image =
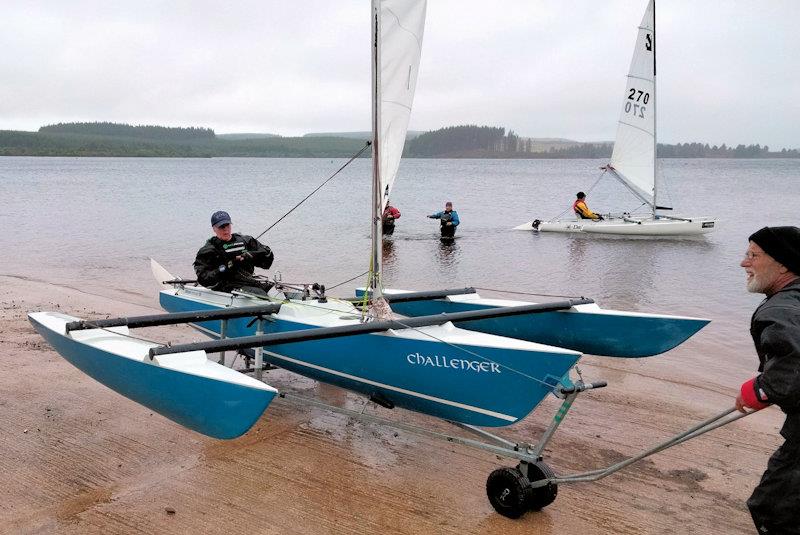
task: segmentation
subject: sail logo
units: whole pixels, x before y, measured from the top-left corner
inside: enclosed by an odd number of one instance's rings
[[[437,355],[431,356],[426,356],[419,353],[413,353],[407,355],[406,359],[409,364],[417,366],[440,368],[447,368],[455,370],[460,370],[478,373],[501,373],[500,366],[496,362],[471,360],[455,358],[449,358]]]
[[[645,42],[646,50],[648,51],[652,51],[652,38],[651,34],[647,33],[645,38],[646,44]]]

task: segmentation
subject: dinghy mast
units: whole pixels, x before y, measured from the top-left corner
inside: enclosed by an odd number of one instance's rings
[[[381,184],[380,164],[381,148],[379,136],[380,124],[380,26],[381,19],[380,6],[380,0],[372,0],[371,20],[372,56],[372,185],[372,203],[371,254],[369,280],[369,287],[375,300],[379,300],[382,296],[382,285],[380,281],[381,269],[382,233]]]

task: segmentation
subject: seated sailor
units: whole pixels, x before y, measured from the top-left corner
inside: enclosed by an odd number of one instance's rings
[[[237,289],[265,296],[269,288],[269,284],[254,278],[254,267],[267,269],[272,265],[274,258],[272,251],[253,237],[232,232],[232,223],[229,214],[224,211],[217,211],[211,217],[211,223],[214,234],[198,251],[193,265],[199,282],[203,286],[219,291],[228,292]]]
[[[576,193],[576,199],[573,204],[573,210],[579,219],[604,220],[602,216],[591,211],[585,201],[586,195],[583,191]]]

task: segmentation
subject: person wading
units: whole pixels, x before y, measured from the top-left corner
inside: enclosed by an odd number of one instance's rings
[[[446,202],[444,211],[429,215],[428,218],[439,219],[440,221],[440,230],[442,238],[453,238],[457,227],[460,222],[458,214],[453,208],[452,202]]]

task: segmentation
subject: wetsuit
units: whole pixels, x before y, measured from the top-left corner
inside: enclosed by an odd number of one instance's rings
[[[440,227],[441,237],[446,238],[453,238],[457,227],[460,222],[457,212],[454,209],[449,211],[444,211],[433,214],[427,217],[441,220],[440,221]]]
[[[256,287],[261,286],[253,277],[255,266],[267,269],[273,264],[274,256],[269,248],[250,236],[233,233],[230,241],[225,242],[215,236],[210,238],[200,249],[193,264],[199,283],[204,286],[218,291],[229,292],[234,289],[240,289],[247,286]],[[242,261],[236,258],[242,256]]]
[[[750,331],[759,357],[759,374],[754,380],[743,385],[742,397],[755,396],[760,402],[776,404],[787,416],[780,433],[786,440],[770,458],[765,472],[747,503],[755,524],[760,533],[778,534],[800,534],[800,277],[762,302],[752,316]]]
[[[583,199],[576,199],[573,204],[573,210],[580,219],[590,219],[597,220],[602,219],[602,216],[596,214],[590,210]]]
[[[382,220],[382,224],[383,234],[387,235],[391,235],[393,233],[395,226],[395,220],[400,218],[401,214],[399,210],[391,205],[387,205],[383,213]]]

